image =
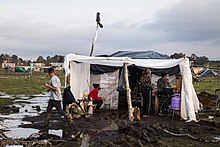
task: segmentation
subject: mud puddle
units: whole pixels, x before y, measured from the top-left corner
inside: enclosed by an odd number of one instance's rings
[[[216,136],[215,138],[214,136],[214,139],[220,142],[220,136]]]
[[[30,128],[23,128],[18,126],[26,124],[31,124],[31,122],[23,121],[22,119],[25,117],[32,117],[41,114],[41,112],[46,110],[46,108],[47,102],[49,97],[47,96],[42,95],[28,96],[16,96],[16,98],[8,95],[3,95],[5,94],[1,93],[0,97],[7,98],[15,99],[15,104],[12,106],[11,107],[17,110],[14,112],[4,113],[0,115],[1,125],[0,124],[0,129],[4,131],[5,135],[10,138],[25,138],[29,137],[29,135],[33,133],[37,133],[39,131],[38,129]]]

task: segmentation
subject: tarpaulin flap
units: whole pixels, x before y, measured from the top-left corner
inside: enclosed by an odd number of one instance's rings
[[[102,65],[92,65],[90,66],[91,72],[91,73],[96,74],[101,74],[106,73],[113,72],[119,69],[119,67],[106,66]]]
[[[169,56],[167,55],[161,54],[157,52],[153,51],[119,51],[115,53],[114,53],[108,56],[111,57],[128,57],[134,59],[169,59]]]
[[[181,72],[180,71],[179,65],[177,65],[175,66],[170,68],[162,69],[154,69],[152,70],[152,74],[154,74],[160,76],[161,76],[161,73],[165,72],[171,76],[171,75],[175,75]]]

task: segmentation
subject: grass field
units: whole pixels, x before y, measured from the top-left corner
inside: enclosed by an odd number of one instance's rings
[[[0,71],[0,92],[3,92],[12,95],[27,95],[40,94],[42,91],[42,87],[44,84],[49,82],[49,77],[46,73],[40,72],[32,73],[34,74],[18,73],[12,72]],[[57,71],[57,74],[58,76],[61,80],[62,86],[64,83],[64,73],[61,71]]]
[[[220,89],[220,77],[202,77],[204,78],[200,78],[200,82],[193,82],[193,84],[195,88],[197,94],[203,91],[211,94],[214,94],[216,89]]]
[[[15,100],[9,99],[2,98],[2,100],[0,97],[0,107],[3,106],[12,104],[14,101]]]
[[[46,73],[40,72],[33,73],[32,75],[23,73],[8,72],[0,70],[0,92],[4,92],[8,94],[17,95],[25,95],[40,94],[42,90],[42,85],[44,85],[44,83],[49,82],[49,78]],[[197,94],[203,91],[207,92],[214,95],[215,89],[220,89],[220,77],[203,77],[205,78],[200,78],[200,82],[194,82],[193,84],[197,93]],[[58,76],[61,80],[61,84],[64,85],[64,72],[62,71],[57,71]]]

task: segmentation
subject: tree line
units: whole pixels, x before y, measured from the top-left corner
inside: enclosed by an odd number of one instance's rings
[[[0,57],[0,63],[4,63],[2,62],[7,61],[9,63],[15,63],[17,65],[23,65],[27,66],[31,64],[29,63],[44,63],[45,65],[49,65],[51,63],[60,63],[64,62],[64,56],[60,55],[56,55],[52,56],[53,57],[48,56],[45,58],[42,56],[37,57],[36,60],[33,61],[29,60],[25,60],[21,58],[16,55],[1,54]]]
[[[21,58],[16,55],[1,54],[0,58],[0,62],[1,64],[4,60],[5,61],[13,63],[16,63],[18,65],[31,65],[29,64],[33,62],[36,63],[44,63],[45,65],[49,65],[49,63],[60,63],[64,62],[64,56],[60,55],[48,56],[45,59],[43,56],[39,56],[33,61],[29,60],[25,60]],[[198,65],[202,65],[207,63],[209,62],[209,58],[205,56],[198,56],[195,54],[190,55],[192,56],[188,56],[189,60],[194,62],[194,64]],[[171,55],[170,54],[170,58],[174,59],[178,59],[183,57],[186,55],[183,53],[175,53]],[[216,62],[220,62],[220,61],[213,61]]]
[[[191,62],[192,60],[193,62],[193,64],[198,65],[203,65],[209,62],[209,58],[205,56],[198,56],[195,54],[190,55],[192,56],[187,56]],[[185,54],[181,53],[175,53],[171,55],[170,58],[174,59],[178,59],[183,57],[186,56]]]

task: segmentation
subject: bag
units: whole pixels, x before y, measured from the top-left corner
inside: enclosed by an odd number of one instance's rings
[[[71,103],[75,102],[75,98],[70,89],[70,86],[68,86],[64,89],[63,98],[63,102],[65,102],[67,104],[73,104]]]

